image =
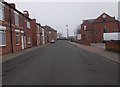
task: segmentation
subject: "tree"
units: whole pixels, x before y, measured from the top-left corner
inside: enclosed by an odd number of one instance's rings
[[[57,36],[60,38],[64,36],[63,35],[60,31],[58,34],[57,32]]]
[[[81,26],[79,24],[76,29],[76,33],[79,34],[80,34],[80,32]]]

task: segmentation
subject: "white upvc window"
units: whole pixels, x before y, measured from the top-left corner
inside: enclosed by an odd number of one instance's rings
[[[16,45],[19,45],[20,43],[20,30],[16,29],[15,28],[16,36]]]
[[[49,31],[49,34],[51,34],[51,31]]]
[[[84,30],[88,29],[87,28],[87,26],[84,26]]]
[[[6,27],[0,26],[0,46],[6,46]]]
[[[37,27],[37,33],[40,33],[40,28],[38,24]]]
[[[0,1],[0,20],[4,20],[4,6]]]
[[[31,29],[30,28],[30,23],[31,22],[27,21],[27,28]]]
[[[28,40],[28,45],[32,44],[31,43],[31,39],[29,35]]]
[[[15,10],[14,12],[15,16],[15,25],[19,26],[19,12],[18,14]]]

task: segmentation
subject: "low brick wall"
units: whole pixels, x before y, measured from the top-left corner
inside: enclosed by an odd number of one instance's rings
[[[120,54],[120,41],[106,41],[105,44],[105,50],[116,52],[119,52]]]

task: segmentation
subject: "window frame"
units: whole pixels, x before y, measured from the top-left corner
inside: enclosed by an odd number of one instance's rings
[[[87,26],[85,24],[84,28],[85,32],[87,30]]]
[[[1,44],[0,47],[6,46],[6,27],[0,26],[0,31],[3,31],[5,35],[5,44]]]
[[[19,13],[15,11],[14,12],[15,17],[14,15],[15,19],[15,25],[19,26],[20,25],[19,20]]]
[[[20,30],[19,29],[15,29],[15,33],[16,41],[16,45],[20,45]],[[19,37],[19,42],[17,44],[17,37]],[[17,34],[18,32],[18,36]]]
[[[30,21],[26,21],[27,23],[27,28],[30,29],[31,28],[30,25]]]
[[[32,37],[28,36],[28,45],[31,45],[31,38]]]
[[[2,18],[0,18],[1,21],[4,21],[5,19],[4,8],[4,4],[0,2],[0,9],[2,13],[2,17],[1,15]]]
[[[40,28],[38,24],[37,27],[37,33],[40,33]]]

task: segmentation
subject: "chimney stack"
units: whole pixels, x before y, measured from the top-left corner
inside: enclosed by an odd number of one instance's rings
[[[36,22],[36,19],[32,19],[32,20]]]
[[[15,9],[16,7],[14,3],[9,3],[9,5]]]
[[[23,10],[23,14],[28,17],[29,17],[29,12],[25,10],[24,12]]]

